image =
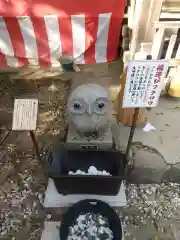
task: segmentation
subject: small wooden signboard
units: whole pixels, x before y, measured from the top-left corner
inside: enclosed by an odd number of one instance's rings
[[[39,149],[34,132],[32,131],[36,130],[37,126],[38,106],[38,100],[36,99],[15,99],[14,106],[13,117],[12,130],[17,131],[29,131],[30,136],[33,142],[38,160],[42,163],[41,160]]]
[[[27,130],[31,131],[36,130],[37,123],[38,105],[38,100],[36,99],[15,99],[14,106],[13,119],[12,130],[24,131]]]

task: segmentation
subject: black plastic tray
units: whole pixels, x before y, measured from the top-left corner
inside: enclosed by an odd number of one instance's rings
[[[49,177],[53,179],[57,190],[61,194],[87,194],[110,195],[117,195],[119,191],[124,174],[124,154],[117,150],[111,150],[105,151],[99,150],[95,151],[91,150],[77,150],[59,149],[58,151],[54,152],[49,160]],[[68,175],[68,171],[75,171],[78,169],[84,170],[86,173],[90,166],[95,166],[99,170],[105,170],[111,173],[112,176],[83,175]]]
[[[120,220],[114,209],[110,207],[107,203],[98,200],[92,199],[94,200],[86,199],[88,200],[83,200],[75,204],[67,210],[67,211],[62,218],[62,220],[60,228],[60,239],[62,240],[66,240],[68,236],[69,231],[69,227],[73,226],[77,218],[80,214],[93,213],[102,215],[102,216],[107,218],[109,223],[109,226],[113,233],[113,240],[121,240],[122,238],[122,228]]]

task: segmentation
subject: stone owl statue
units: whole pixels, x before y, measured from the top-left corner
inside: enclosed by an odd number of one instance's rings
[[[108,97],[108,91],[100,85],[92,83],[87,83],[89,84],[84,84],[79,86],[73,91],[72,92],[69,97],[67,106],[68,116],[69,123],[73,124],[76,130],[81,133],[92,133],[104,131],[109,121],[109,117],[111,112],[111,106],[110,101]]]

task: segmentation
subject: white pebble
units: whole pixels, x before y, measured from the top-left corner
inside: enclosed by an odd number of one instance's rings
[[[76,173],[76,174],[81,175],[82,173],[82,171],[81,170],[77,170]]]
[[[75,171],[77,172],[69,171],[68,174],[71,175],[98,175],[111,176],[111,174],[105,170],[101,171],[96,168],[97,167],[91,166],[90,166],[87,173],[84,171],[83,171],[79,169]]]
[[[84,215],[80,215],[77,219],[78,223],[80,221],[84,221],[86,216]]]
[[[47,219],[51,219],[52,215],[51,214],[47,214]]]
[[[94,175],[98,172],[96,168],[94,166],[90,166],[88,170],[88,172],[93,174]]]

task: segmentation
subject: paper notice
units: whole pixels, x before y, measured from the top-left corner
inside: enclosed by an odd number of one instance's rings
[[[37,122],[38,104],[38,100],[36,99],[15,99],[14,106],[13,119],[12,130],[36,130]]]

